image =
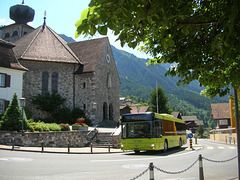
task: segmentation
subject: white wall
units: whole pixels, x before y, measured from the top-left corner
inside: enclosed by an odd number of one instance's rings
[[[7,68],[0,67],[0,73],[4,73],[10,75],[11,75],[10,86],[11,87],[1,88],[0,89],[0,99],[2,99],[10,101],[12,100],[14,93],[16,93],[18,98],[18,99],[22,97],[22,89],[23,77],[23,73],[26,71],[23,71]]]

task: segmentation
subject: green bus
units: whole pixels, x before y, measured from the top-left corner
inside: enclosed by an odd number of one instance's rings
[[[181,147],[182,145],[187,143],[186,132],[186,126],[184,120],[178,119],[171,115],[167,114],[159,114],[151,112],[146,113],[130,114],[126,114],[122,115],[121,122],[122,127],[121,142],[121,150],[132,150],[136,152],[134,153],[138,153],[141,151],[149,151],[164,150],[165,153],[169,148],[176,147]]]

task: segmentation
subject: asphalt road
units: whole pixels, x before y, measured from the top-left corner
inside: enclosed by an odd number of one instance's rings
[[[200,154],[209,160],[203,159],[204,178],[208,180],[229,180],[235,179],[238,175],[237,166],[237,158],[227,162],[218,163],[210,161],[208,160],[221,161],[231,159],[237,155],[237,146],[216,143],[206,140],[199,140],[198,143],[202,145],[202,149],[195,151],[190,151],[185,148],[169,150],[167,153],[160,152],[154,153],[149,153],[143,152],[137,155],[133,153],[94,154],[62,154],[23,152],[0,150],[0,180],[32,180],[36,179],[57,180],[67,179],[94,180],[120,180],[131,179],[139,175],[148,168],[151,161],[156,168],[154,170],[154,178],[163,180],[199,179],[199,162],[197,162],[188,171],[178,174],[169,174],[159,171],[159,169],[171,172],[178,172],[186,169],[192,165],[198,158]],[[149,179],[149,170],[137,179],[142,180]]]

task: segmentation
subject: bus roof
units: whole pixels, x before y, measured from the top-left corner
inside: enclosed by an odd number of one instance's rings
[[[152,112],[145,112],[147,113],[143,113],[129,114],[123,114],[122,117],[137,116],[145,115],[154,116],[159,119],[172,121],[185,124],[185,121],[174,117],[173,115],[167,114],[159,114]]]

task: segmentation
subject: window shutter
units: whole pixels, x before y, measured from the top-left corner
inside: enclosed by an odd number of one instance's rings
[[[4,106],[5,110],[5,112],[8,107],[10,103],[10,101],[5,101],[5,108]]]
[[[5,87],[10,87],[11,75],[6,75],[5,83]]]

